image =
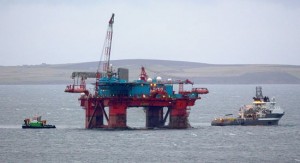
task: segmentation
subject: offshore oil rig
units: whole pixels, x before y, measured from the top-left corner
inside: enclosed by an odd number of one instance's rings
[[[153,79],[149,78],[144,67],[141,68],[140,79],[132,82],[128,81],[129,77],[129,73],[128,69],[118,67],[117,72],[113,72],[112,67],[110,64],[110,59],[113,31],[114,15],[113,13],[111,18],[110,18],[102,53],[104,57],[104,61],[100,61],[97,72],[73,72],[72,77],[74,80],[74,84],[66,87],[65,92],[72,93],[81,93],[79,98],[80,104],[85,110],[85,126],[87,129],[96,128],[123,129],[129,128],[127,125],[127,108],[132,107],[142,107],[145,109],[146,119],[146,128],[161,128],[182,129],[190,127],[188,119],[190,107],[195,105],[196,100],[201,99],[200,94],[207,94],[209,91],[205,88],[193,88],[189,91],[184,90],[183,85],[186,84],[194,84],[189,80],[171,80],[163,81],[161,77],[157,77]],[[88,78],[96,78],[96,80],[94,92],[89,92],[86,88],[85,80]],[[173,89],[174,84],[179,84],[179,90],[177,94]],[[75,78],[80,79],[80,83],[75,83]],[[165,124],[169,116],[169,122],[167,126]],[[164,106],[168,110],[164,113]],[[103,123],[105,119],[107,123]]]

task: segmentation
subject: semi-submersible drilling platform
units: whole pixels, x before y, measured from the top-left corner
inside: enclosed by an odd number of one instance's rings
[[[146,119],[146,128],[165,128],[182,129],[190,127],[188,117],[190,107],[195,105],[196,100],[201,99],[200,94],[207,94],[208,90],[205,88],[192,88],[189,92],[183,89],[183,84],[193,84],[189,79],[172,81],[171,78],[164,82],[160,76],[153,79],[149,78],[144,68],[142,66],[139,80],[128,82],[129,70],[122,68],[118,68],[117,72],[113,72],[110,63],[110,56],[113,30],[114,14],[112,14],[109,23],[105,41],[102,53],[104,56],[104,62],[100,61],[98,69],[96,73],[82,72],[73,72],[72,77],[74,80],[74,84],[66,87],[65,92],[74,93],[81,93],[79,100],[81,105],[85,110],[85,126],[87,129],[96,128],[112,128],[110,129],[128,128],[127,123],[127,107],[142,107],[145,109]],[[95,88],[95,92],[90,92],[86,89],[85,80],[88,78],[96,78]],[[179,84],[179,90],[177,94],[173,90],[173,84]],[[81,78],[81,84],[75,84],[75,78]],[[169,124],[165,125],[167,119],[169,119]],[[164,107],[166,107],[166,113],[164,113]],[[103,123],[105,119],[108,123]],[[108,106],[108,110],[104,108]],[[100,69],[102,66],[102,72]]]

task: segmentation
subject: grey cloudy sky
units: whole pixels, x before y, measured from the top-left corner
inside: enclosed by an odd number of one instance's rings
[[[300,1],[296,0],[188,0],[143,1],[135,0],[126,1],[92,0],[88,1],[70,0],[63,1],[55,0],[47,1],[39,0],[26,1],[0,0],[0,65],[26,65],[46,63],[51,64],[97,61],[100,59],[103,43],[109,19],[112,13],[115,13],[114,33],[111,59],[155,59],[189,61],[217,64],[283,64],[300,65]]]

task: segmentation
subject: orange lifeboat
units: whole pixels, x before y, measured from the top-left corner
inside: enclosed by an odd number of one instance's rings
[[[209,92],[207,88],[194,88],[193,87],[192,92],[200,94],[208,94]]]
[[[86,86],[84,85],[70,85],[66,86],[65,92],[72,93],[84,93],[86,90]]]
[[[81,80],[79,85],[77,80],[77,84],[75,84],[75,78],[74,79],[74,84],[72,85],[70,85],[66,86],[65,92],[70,93],[84,93],[86,91],[86,87],[85,78],[83,77],[81,77]],[[78,81],[78,78],[77,79]]]

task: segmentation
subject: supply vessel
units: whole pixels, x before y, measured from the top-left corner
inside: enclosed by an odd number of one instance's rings
[[[55,125],[51,125],[47,124],[46,120],[41,120],[41,116],[34,116],[32,119],[28,118],[27,117],[24,121],[24,125],[23,123],[22,128],[25,129],[29,128],[36,129],[41,129],[46,128],[44,129],[52,128],[56,128],[56,126]]]
[[[112,67],[110,60],[114,19],[114,15],[113,13],[110,19],[102,52],[103,59],[100,60],[98,68],[95,72],[72,72],[72,79],[74,79],[74,84],[66,87],[65,92],[70,93],[80,93],[79,101],[82,108],[85,109],[85,127],[88,129],[96,128],[113,129],[128,129],[127,122],[127,109],[132,107],[137,108],[143,108],[146,120],[146,128],[161,128],[180,129],[189,128],[190,126],[188,118],[191,107],[195,105],[195,101],[201,99],[200,95],[209,93],[208,88],[196,88],[192,87],[189,91],[184,89],[184,84],[189,84],[193,86],[193,82],[185,78],[180,80],[176,79],[176,80],[169,78],[166,80],[159,76],[152,78],[148,77],[145,69],[142,65],[138,80],[129,81],[129,70],[125,68],[118,68],[116,72]],[[86,78],[95,78],[94,89],[90,90],[86,89],[85,82]],[[75,84],[75,79],[81,79],[80,84]],[[178,91],[174,90],[173,87],[176,83],[178,86]],[[167,125],[165,123],[169,121]]]
[[[258,86],[257,88],[256,86],[256,97],[253,97],[253,103],[249,105],[245,105],[241,107],[239,111],[239,115],[236,117],[232,117],[232,114],[228,114],[223,117],[217,118],[214,119],[211,123],[212,126],[217,126],[238,125],[245,125],[243,126],[252,125],[278,125],[278,123],[281,118],[284,114],[284,112],[280,107],[276,105],[275,99],[274,97],[270,99],[266,96],[263,96],[262,91],[262,87]]]

